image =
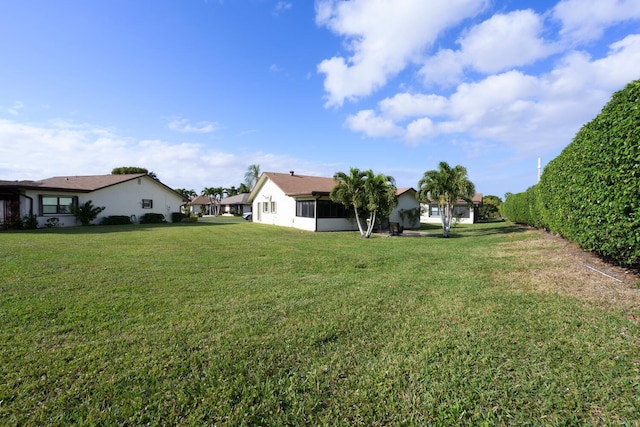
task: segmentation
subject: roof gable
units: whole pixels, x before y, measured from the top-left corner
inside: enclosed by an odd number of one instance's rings
[[[74,176],[64,176],[48,178],[40,181],[40,188],[46,188],[74,191],[85,191],[90,192],[146,176],[143,172],[138,174],[106,175]]]
[[[143,178],[151,181],[174,193],[184,200],[187,200],[174,190],[161,182],[144,173],[139,174],[107,175],[67,176],[54,177],[36,181],[0,181],[0,188],[19,189],[33,189],[88,193],[136,179]]]
[[[249,196],[249,193],[241,193],[236,195],[227,197],[221,200],[220,203],[224,205],[231,205],[248,204],[247,200]]]
[[[333,178],[319,177],[315,176],[301,175],[290,173],[284,173],[264,172],[261,176],[256,185],[250,194],[248,201],[251,202],[268,179],[281,189],[286,196],[320,195],[328,195],[335,186]]]

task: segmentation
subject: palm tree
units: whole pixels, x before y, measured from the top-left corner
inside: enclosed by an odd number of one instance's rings
[[[250,193],[251,191],[251,190],[247,185],[246,183],[241,183],[238,188],[238,193]]]
[[[423,203],[429,203],[429,201],[436,201],[440,212],[443,230],[443,237],[449,237],[454,208],[456,201],[460,199],[464,200],[468,203],[472,203],[471,199],[475,193],[475,186],[468,178],[467,169],[460,165],[451,168],[449,164],[443,161],[439,163],[439,169],[426,171],[418,183],[419,188],[417,194],[419,200]]]
[[[382,174],[375,175],[371,170],[365,171],[365,182],[364,180],[366,203],[366,208],[369,213],[369,221],[365,238],[370,236],[376,223],[377,217],[388,217],[397,201],[395,181],[393,177]]]
[[[359,214],[365,203],[364,192],[364,181],[365,173],[356,168],[350,168],[349,176],[343,172],[338,172],[334,174],[333,179],[336,184],[330,193],[330,197],[334,202],[343,204],[345,207],[353,206],[357,225],[360,232],[361,236],[365,237],[365,232],[360,221]]]
[[[361,171],[357,168],[351,168],[349,175],[343,172],[337,172],[333,177],[336,184],[330,194],[331,199],[348,207],[353,207],[358,228],[362,237],[367,239],[371,235],[378,215],[387,216],[397,201],[395,182],[392,177],[381,174],[375,175],[372,170]],[[368,215],[368,224],[366,228],[361,224],[361,218]]]
[[[211,215],[213,214],[213,205],[215,197],[216,191],[216,189],[212,187],[205,187],[202,191],[201,195],[203,196],[207,196],[209,199],[209,210],[208,214]]]
[[[260,166],[257,164],[253,164],[248,167],[246,174],[245,172],[245,181],[250,190],[252,190],[254,186],[257,182],[260,176]]]

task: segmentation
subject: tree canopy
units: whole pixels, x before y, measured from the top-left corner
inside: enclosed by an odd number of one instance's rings
[[[382,174],[375,174],[372,170],[362,171],[357,168],[351,168],[349,174],[338,172],[334,174],[335,185],[330,194],[332,200],[345,206],[353,208],[358,228],[362,237],[369,238],[378,218],[388,216],[397,202],[395,181],[393,177]],[[365,227],[361,221],[368,216],[368,223]]]
[[[130,166],[124,167],[118,167],[114,168],[111,172],[112,175],[119,175],[134,174],[143,173],[148,175],[154,179],[158,181],[157,175],[153,172],[149,172],[146,168]]]
[[[259,178],[261,173],[259,164],[251,164],[248,168],[244,176],[247,187],[252,190]]]
[[[440,213],[443,230],[443,237],[449,237],[453,216],[455,203],[461,199],[471,204],[471,199],[475,193],[475,186],[468,178],[467,168],[457,164],[453,169],[447,162],[441,161],[437,170],[432,170],[426,171],[418,183],[418,188],[417,196],[420,202],[425,203],[433,202],[437,203]]]

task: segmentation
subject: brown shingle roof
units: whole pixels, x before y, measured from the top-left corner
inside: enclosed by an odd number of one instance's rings
[[[71,176],[62,176],[49,178],[38,181],[0,181],[0,188],[20,188],[50,190],[57,190],[73,192],[83,192],[87,193],[118,184],[146,176],[148,174],[140,173],[139,174],[107,175]],[[176,191],[159,181],[155,182],[171,191]]]
[[[415,192],[416,190],[411,187],[405,187],[401,188],[397,188],[396,191],[396,195],[399,196],[409,191],[411,191]]]
[[[333,178],[301,175],[286,173],[263,172],[263,176],[270,179],[276,185],[288,196],[295,196],[319,194],[329,194],[335,185]]]
[[[220,203],[224,205],[233,205],[248,204],[247,200],[249,196],[249,193],[241,193],[236,195],[227,197],[221,200]]]
[[[114,185],[145,176],[147,174],[142,173],[138,174],[112,175],[71,176],[62,176],[49,178],[39,181],[39,187],[43,188],[76,191],[84,191],[89,192]]]

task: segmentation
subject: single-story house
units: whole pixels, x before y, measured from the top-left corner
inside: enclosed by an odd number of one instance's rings
[[[193,215],[203,214],[204,215],[243,215],[251,212],[251,205],[247,200],[249,196],[249,193],[242,193],[237,195],[226,197],[221,200],[203,195],[193,197],[189,203],[189,212]]]
[[[227,197],[221,200],[220,202],[222,214],[227,215],[244,215],[252,212],[251,204],[248,200],[250,193],[241,193],[236,195]]]
[[[0,181],[0,226],[6,228],[10,223],[12,218],[33,215],[37,217],[38,227],[45,227],[48,219],[57,218],[57,226],[74,226],[79,224],[70,210],[71,205],[78,206],[90,200],[93,206],[105,208],[93,223],[99,223],[104,216],[127,215],[136,223],[145,213],[160,213],[170,222],[172,212],[180,212],[180,207],[185,201],[181,195],[166,185],[146,174],[139,174],[79,176],[60,176],[37,181]]]
[[[208,196],[203,195],[199,195],[192,198],[189,203],[188,207],[190,214],[195,215],[201,214],[206,215],[214,215],[218,213],[217,209],[219,208],[218,202],[215,198]]]
[[[454,218],[458,218],[459,223],[471,224],[477,222],[479,218],[479,207],[482,205],[483,193],[477,193],[471,199],[472,203],[470,206],[466,201],[459,199],[454,206]],[[430,201],[426,204],[421,204],[421,212],[420,221],[423,223],[441,223],[441,217],[437,202],[433,201]]]
[[[348,209],[341,204],[331,201],[329,195],[335,184],[333,178],[299,175],[292,172],[282,173],[264,172],[249,195],[247,202],[252,204],[252,221],[258,223],[292,227],[310,231],[353,231],[358,229],[354,218],[350,217]],[[401,189],[399,193],[399,205],[392,211],[391,219],[399,218],[411,209],[419,209],[419,205],[415,198],[415,189]],[[419,223],[415,220],[411,225],[407,215],[402,222],[406,224],[406,228],[419,228]]]
[[[396,192],[398,203],[392,212],[389,218],[389,222],[398,222],[403,229],[416,229],[420,228],[420,205],[416,198],[416,190],[410,187],[405,188],[399,188]]]

